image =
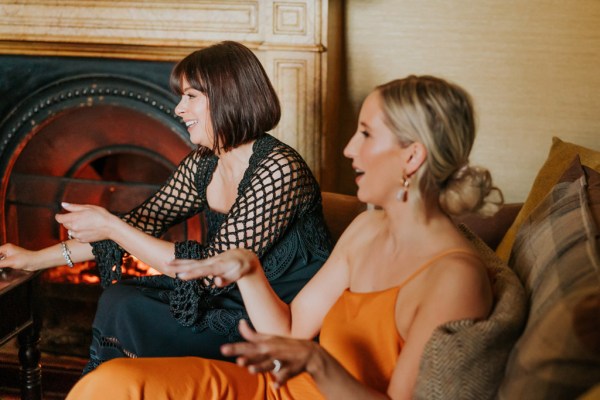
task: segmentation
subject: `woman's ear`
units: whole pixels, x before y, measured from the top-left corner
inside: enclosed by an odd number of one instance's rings
[[[413,142],[407,147],[408,153],[408,157],[405,171],[408,176],[413,175],[421,166],[425,162],[427,155],[427,149],[422,143],[418,142]]]

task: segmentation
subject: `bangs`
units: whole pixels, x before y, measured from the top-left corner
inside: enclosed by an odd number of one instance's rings
[[[197,52],[191,54],[175,65],[170,75],[169,84],[172,91],[178,95],[182,95],[184,90],[182,82],[187,81],[191,88],[198,90],[206,94],[206,87],[204,83],[205,80],[200,75],[203,71],[196,66],[201,65],[200,54]]]

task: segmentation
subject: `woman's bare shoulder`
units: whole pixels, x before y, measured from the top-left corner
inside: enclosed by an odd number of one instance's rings
[[[437,266],[430,268],[427,281],[429,300],[437,305],[442,304],[456,312],[455,319],[462,318],[481,318],[488,314],[492,300],[490,279],[485,265],[475,252],[470,253],[466,247],[467,252],[459,252],[451,254],[436,262]]]

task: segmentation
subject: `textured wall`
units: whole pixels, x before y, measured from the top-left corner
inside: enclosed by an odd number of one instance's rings
[[[508,201],[523,201],[529,191],[536,173],[546,157],[553,136],[600,150],[600,0],[582,0],[565,2],[553,0],[425,0],[346,0],[345,21],[347,69],[346,92],[341,102],[347,109],[342,113],[337,145],[338,158],[347,139],[354,132],[358,108],[364,96],[377,84],[409,74],[435,74],[459,83],[473,95],[479,116],[479,131],[471,162],[488,166]],[[349,162],[339,163],[341,170],[338,190],[350,193],[355,191]]]

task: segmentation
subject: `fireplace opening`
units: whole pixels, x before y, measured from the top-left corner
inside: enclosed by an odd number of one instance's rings
[[[46,86],[18,105],[0,125],[0,171],[2,175],[0,190],[0,218],[3,240],[30,249],[41,249],[66,239],[68,233],[53,219],[56,213],[63,212],[61,202],[100,205],[114,213],[127,212],[154,193],[192,148],[185,129],[173,112],[176,100],[173,95],[148,83],[116,76],[86,76],[72,78]],[[76,264],[74,268],[60,267],[45,271],[41,276],[40,286],[43,316],[40,349],[47,353],[87,358],[91,335],[91,325],[101,290],[94,261]],[[164,237],[172,241],[202,239],[203,221],[198,217],[171,228]],[[158,273],[132,257],[127,257],[123,264],[123,278]]]

